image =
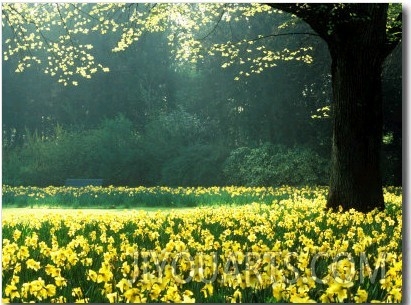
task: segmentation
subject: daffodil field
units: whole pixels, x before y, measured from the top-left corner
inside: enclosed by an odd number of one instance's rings
[[[114,202],[136,208],[122,210],[104,210],[100,213],[88,213],[79,209],[68,209],[62,214],[49,209],[40,214],[36,209],[24,209],[25,213],[2,213],[2,302],[116,302],[260,302],[402,302],[402,189],[390,187],[384,190],[386,209],[365,214],[354,211],[330,211],[325,209],[326,189],[321,187],[239,188],[101,188],[15,188],[3,186],[3,199],[11,205],[15,198],[49,206],[64,205],[64,200],[85,200],[81,204],[112,206]],[[141,211],[132,203],[165,205],[168,199],[170,203],[197,206],[190,209],[165,209],[154,212]]]
[[[74,187],[56,187],[52,186],[44,188],[34,187],[16,187],[3,185],[2,196],[2,202],[4,206],[32,207],[36,205],[54,207],[88,207],[111,208],[121,207],[125,208],[144,207],[193,207],[202,205],[241,204],[246,204],[254,202],[271,203],[275,200],[289,198],[293,193],[288,191],[283,188],[259,187],[179,187],[175,188],[156,186],[158,187],[113,187],[115,186],[102,187],[90,186],[78,188]],[[312,196],[311,190],[305,190],[306,196]]]

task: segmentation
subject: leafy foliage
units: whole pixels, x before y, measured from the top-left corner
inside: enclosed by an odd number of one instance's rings
[[[230,151],[235,155],[239,147],[256,147],[259,143],[270,142],[283,147],[281,151],[294,160],[301,158],[289,153],[289,147],[295,147],[294,152],[305,146],[328,158],[332,109],[330,62],[327,46],[311,28],[294,15],[280,11],[288,6],[280,3],[281,8],[275,9],[267,5],[202,3],[198,4],[123,4],[119,3],[87,4],[5,3],[2,8],[3,22],[3,180],[11,184],[61,184],[67,176],[101,176],[114,184],[176,184],[248,183],[274,183],[284,180],[299,184],[302,180],[291,170],[274,180],[261,165],[262,161],[270,163],[269,158],[253,149],[248,150],[250,163],[260,167],[256,177],[240,178],[233,162],[230,176],[223,178],[222,163]],[[387,183],[400,184],[401,158],[398,153],[401,142],[401,125],[396,117],[401,114],[401,95],[396,86],[395,94],[387,93],[385,104],[389,105],[385,134],[393,134],[393,142],[385,147],[390,151],[383,154]],[[303,4],[289,7],[306,13],[311,11],[320,14],[330,11],[330,19],[338,16],[361,22],[361,18],[350,13],[349,4],[321,5]],[[387,34],[400,40],[401,4],[389,4]],[[285,160],[288,168],[297,168],[304,173],[311,172]],[[317,164],[306,155],[306,161],[297,164]],[[323,181],[307,175],[307,181]],[[318,175],[324,174],[324,167],[318,167]],[[54,83],[48,76],[56,78],[61,83]],[[121,112],[123,120],[113,119]],[[401,62],[394,65],[401,72]],[[391,76],[385,81],[391,86]],[[42,70],[29,69],[36,66]]]
[[[3,5],[3,24],[8,26],[10,37],[5,42],[7,46],[2,56],[6,60],[17,55],[19,56],[16,72],[21,72],[35,64],[42,64],[44,73],[57,78],[64,85],[72,85],[77,86],[81,78],[89,78],[99,71],[108,72],[110,68],[96,60],[93,45],[89,43],[83,43],[85,35],[96,33],[103,35],[110,33],[119,33],[118,41],[112,49],[113,52],[123,51],[139,40],[145,33],[167,31],[169,44],[175,47],[173,52],[177,60],[194,63],[204,60],[205,56],[218,53],[226,60],[222,67],[227,67],[236,62],[250,64],[250,72],[244,72],[246,76],[250,73],[260,73],[263,69],[275,66],[275,62],[281,60],[301,60],[309,63],[313,58],[307,53],[311,48],[299,47],[290,50],[286,48],[282,51],[267,50],[264,45],[255,45],[254,41],[262,39],[264,35],[248,38],[235,42],[229,41],[208,45],[205,38],[212,34],[220,23],[228,24],[249,22],[252,17],[259,15],[281,14],[280,11],[272,10],[269,6],[257,4],[220,4],[216,3],[184,4],[125,4],[117,3],[95,4],[49,4],[43,3],[39,4],[9,3]],[[284,21],[278,28],[283,29],[292,24]],[[246,52],[242,55],[241,49]],[[48,54],[45,58],[43,54]]]
[[[172,159],[165,163],[162,172],[161,184],[164,185],[177,186],[181,185],[190,186],[204,186],[225,185],[226,183],[221,175],[223,163],[226,157],[226,151],[215,145],[195,144],[181,151],[178,157]]]
[[[95,61],[92,52],[93,46],[87,43],[83,44],[72,35],[79,33],[85,35],[90,31],[90,17],[95,19],[93,11],[88,12],[71,4],[19,3],[2,5],[3,23],[8,25],[12,37],[5,40],[7,46],[3,53],[4,60],[8,60],[11,56],[19,56],[16,72],[22,72],[33,64],[44,64],[43,72],[53,77],[57,77],[58,81],[66,85],[71,84],[77,86],[79,77],[89,78],[98,71],[108,72],[110,69]]]
[[[300,148],[288,149],[283,146],[268,143],[255,148],[242,147],[232,151],[224,166],[224,173],[230,183],[237,185],[250,185],[248,186],[269,185],[275,186],[284,185],[307,185],[318,184],[323,185],[327,183],[328,171],[329,166],[327,161],[309,149]]]
[[[59,129],[54,138],[48,139],[43,139],[36,133],[29,135],[28,144],[22,149],[18,156],[5,161],[6,165],[3,169],[4,182],[44,186],[55,184],[60,185],[64,183],[65,179],[73,177],[78,178],[103,177],[113,184],[135,183],[143,183],[139,179],[140,173],[144,171],[144,162],[140,160],[141,152],[138,146],[138,136],[133,133],[130,121],[120,116],[113,120],[106,120],[99,128],[85,132],[69,132]]]

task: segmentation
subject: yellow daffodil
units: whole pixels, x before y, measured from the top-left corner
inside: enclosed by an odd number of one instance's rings
[[[5,296],[9,296],[11,301],[12,300],[15,298],[19,298],[20,296],[20,294],[17,288],[14,284],[10,285],[6,285],[5,292]]]
[[[195,303],[195,298],[191,297],[193,296],[193,292],[189,290],[185,290],[183,293],[183,298],[182,303]]]
[[[222,205],[217,208],[205,206],[199,208],[151,212],[134,210],[120,211],[106,211],[66,210],[60,213],[52,210],[42,213],[27,210],[25,214],[5,214],[3,218],[2,256],[4,300],[10,302],[92,302],[104,299],[112,303],[131,302],[202,302],[218,300],[242,302],[274,300],[278,302],[402,302],[402,194],[398,189],[384,189],[387,210],[361,213],[354,210],[337,212],[326,210],[326,188],[211,187],[185,188],[154,187],[118,188],[112,186],[105,188],[59,188],[31,189],[30,193],[37,198],[46,193],[55,196],[60,193],[69,194],[77,199],[84,195],[103,200],[109,196],[124,194],[131,197],[143,193],[148,197],[159,193],[171,196],[213,196],[217,198],[260,198],[272,196],[273,203],[256,202],[239,206]],[[267,287],[272,287],[272,295],[267,297]],[[24,192],[26,188],[15,188],[14,191]],[[50,231],[43,235],[45,225]]]
[[[368,298],[368,294],[367,291],[362,289],[358,288],[357,292],[354,298],[355,302],[358,303],[366,303]]]
[[[72,296],[76,297],[77,298],[81,298],[83,297],[83,293],[81,287],[76,287],[72,289]]]
[[[205,298],[209,298],[208,297],[213,295],[214,289],[213,285],[211,284],[213,283],[206,283],[202,289],[201,290],[201,291],[204,295]]]
[[[13,238],[16,242],[20,237],[21,235],[21,231],[17,229],[15,229],[13,233]]]
[[[60,275],[61,269],[49,264],[48,263],[45,267],[45,270],[46,274],[51,275],[53,277],[61,276]]]
[[[76,299],[74,303],[89,303],[89,298],[79,298],[81,299]]]
[[[123,276],[125,277],[130,273],[131,269],[130,265],[126,262],[123,262],[121,269]]]
[[[97,282],[97,273],[93,270],[88,270],[87,278],[92,281],[95,282]]]
[[[40,269],[40,262],[38,262],[33,259],[28,259],[26,262],[27,268],[30,269],[34,270],[36,271]]]
[[[52,297],[56,295],[56,286],[52,284],[47,284],[45,288],[46,290],[47,295],[48,297]]]
[[[109,293],[106,295],[110,303],[118,303],[117,301],[118,297],[118,293],[116,292],[112,292],[114,293]]]
[[[23,260],[27,259],[30,256],[28,247],[26,246],[21,246],[18,252],[17,253],[17,258]]]
[[[145,303],[147,300],[147,298],[140,295],[140,290],[137,288],[132,288],[125,291],[124,296],[127,302],[130,303]]]
[[[154,283],[151,287],[150,292],[150,296],[151,300],[157,300],[159,297],[162,291],[162,290],[161,286],[157,283]]]
[[[125,291],[129,290],[131,288],[131,284],[130,281],[124,278],[123,278],[117,283],[116,288],[117,286],[120,290],[122,294]]]
[[[59,287],[67,286],[67,280],[64,278],[60,276],[58,276],[54,278],[56,286]]]
[[[292,295],[289,301],[292,303],[303,303],[301,304],[310,303],[318,303],[314,300],[313,300],[308,296],[303,296],[303,297],[296,295]]]
[[[344,283],[340,283],[336,281],[330,285],[326,290],[327,294],[332,298],[336,297],[336,299],[338,302],[342,302],[348,297],[347,290],[354,285],[353,282]]]

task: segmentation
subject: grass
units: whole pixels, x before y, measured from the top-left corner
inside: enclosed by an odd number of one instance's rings
[[[112,209],[108,211],[107,209],[91,208],[83,208],[74,209],[70,207],[63,208],[57,207],[47,207],[40,205],[36,206],[30,207],[29,208],[7,207],[2,208],[2,216],[6,218],[12,216],[24,216],[30,214],[35,214],[39,215],[50,214],[62,215],[63,216],[67,213],[72,213],[75,211],[83,215],[98,215],[110,213],[116,214],[120,214],[132,210],[149,213],[161,212],[182,211],[190,211],[195,208],[179,208],[157,207],[153,208],[147,207],[141,207],[132,209],[120,208]]]
[[[281,200],[289,198],[290,194],[287,187],[274,188],[266,187],[257,188],[247,187],[211,187],[207,188],[201,187],[196,188],[192,187],[180,187],[176,188],[162,187],[100,187],[91,186],[78,188],[70,187],[49,187],[45,188],[31,187],[15,187],[3,185],[2,193],[3,207],[33,207],[37,206],[58,207],[87,208],[136,208],[171,207],[175,208],[182,207],[189,207],[233,204],[238,205],[248,204],[253,202],[270,203],[274,200]],[[294,188],[295,192],[299,189]]]

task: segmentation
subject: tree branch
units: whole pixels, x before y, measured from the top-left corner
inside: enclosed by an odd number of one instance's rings
[[[321,36],[316,33],[312,32],[293,32],[289,33],[284,33],[274,34],[262,35],[252,39],[245,40],[241,40],[236,42],[230,43],[232,45],[241,44],[247,42],[253,41],[257,41],[263,39],[275,37],[285,36],[302,35],[307,35],[312,36],[319,37]]]
[[[296,15],[299,18],[307,23],[318,35],[320,37],[327,41],[329,37],[329,33],[327,31],[331,15],[330,13],[333,9],[335,4],[331,3],[317,4],[279,3],[268,3],[267,5],[275,9],[278,9],[285,12]]]
[[[224,6],[223,10],[220,15],[219,18],[219,19],[215,24],[212,30],[207,34],[203,37],[197,40],[201,41],[204,40],[208,37],[213,33],[214,33],[222,19],[222,18],[224,15],[226,6],[228,5],[226,4],[224,4]]]

